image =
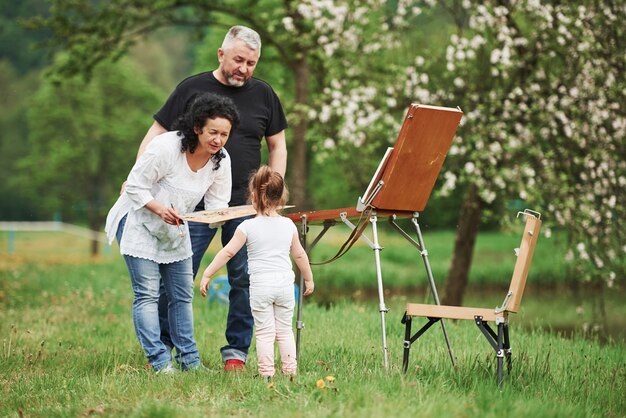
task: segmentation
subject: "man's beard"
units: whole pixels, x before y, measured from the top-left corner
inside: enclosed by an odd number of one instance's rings
[[[222,70],[222,74],[229,85],[235,87],[241,87],[246,84],[250,77],[245,77],[244,75],[244,80],[236,79],[233,75],[228,73]]]

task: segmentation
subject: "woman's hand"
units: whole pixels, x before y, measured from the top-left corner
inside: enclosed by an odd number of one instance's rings
[[[160,217],[165,223],[172,225],[180,225],[184,224],[184,220],[180,217],[176,209],[172,205],[168,206],[164,205],[156,200],[152,200],[145,205],[145,207]]]
[[[162,208],[165,209],[160,213],[160,217],[167,223],[171,225],[179,225],[184,223],[184,222],[180,217],[176,209],[172,206],[170,207],[166,207]]]
[[[211,277],[206,275],[203,275],[200,285],[200,292],[203,297],[206,297],[208,287],[210,283],[211,279]]]

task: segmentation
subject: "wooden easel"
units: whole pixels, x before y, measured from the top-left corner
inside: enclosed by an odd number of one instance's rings
[[[356,208],[345,208],[321,211],[303,212],[285,215],[300,225],[300,238],[308,253],[327,231],[332,226],[340,222],[348,226],[353,232],[353,236],[364,239],[374,252],[381,322],[382,346],[384,367],[388,369],[388,354],[386,336],[385,315],[388,310],[385,305],[380,254],[382,248],[379,243],[377,225],[378,217],[386,217],[394,229],[418,249],[423,260],[433,297],[438,306],[440,303],[418,220],[419,212],[424,210],[462,116],[460,109],[411,104],[406,115],[396,143],[393,149],[379,167],[365,195],[359,198]],[[416,230],[417,240],[414,239],[396,223],[396,218],[410,218]],[[299,299],[296,325],[297,331],[296,345],[298,356],[300,347],[300,332],[304,325],[302,321],[302,290]],[[308,225],[320,224],[324,227],[311,244],[307,246]],[[453,352],[449,342],[444,322],[440,321],[453,366],[455,363]],[[371,226],[373,240],[371,241],[361,234],[368,221]],[[300,275],[300,289],[304,287],[302,275]],[[351,222],[357,219],[360,221],[355,225]],[[359,227],[361,220],[364,224]]]

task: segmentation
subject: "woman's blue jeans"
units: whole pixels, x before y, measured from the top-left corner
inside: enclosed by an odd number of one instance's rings
[[[180,365],[182,370],[193,369],[200,367],[199,354],[194,337],[192,302],[194,288],[191,257],[175,263],[161,264],[145,259],[124,255],[125,260],[129,271],[134,295],[132,311],[136,335],[147,357],[152,368],[157,371],[172,363],[170,348],[161,341],[161,330],[158,311],[159,291],[162,282],[167,296],[169,313],[168,320],[171,339],[176,351],[176,360]],[[117,234],[118,243],[120,242],[126,218],[120,222]]]
[[[249,281],[246,246],[244,246],[227,264],[228,279],[231,288],[229,294],[229,306],[225,336],[228,344],[220,349],[223,361],[235,359],[246,361],[248,352],[252,339],[254,322],[249,301]],[[202,258],[218,229],[209,228],[206,223],[189,222],[190,235],[193,253],[193,276],[197,274]],[[254,217],[253,216],[239,218],[227,221],[222,225],[221,238],[224,247],[232,238],[238,226],[245,220]],[[162,329],[161,340],[166,344],[171,344],[169,332],[167,331],[168,315],[168,308],[162,295],[159,308]]]

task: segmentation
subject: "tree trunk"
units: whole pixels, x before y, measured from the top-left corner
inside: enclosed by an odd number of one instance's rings
[[[99,249],[99,242],[97,237],[95,235],[98,234],[94,232],[94,237],[91,240],[90,256],[94,257],[98,255]]]
[[[463,204],[460,213],[456,236],[453,256],[450,268],[444,284],[444,297],[442,303],[446,305],[461,306],[468,281],[476,238],[478,232],[482,209],[477,187],[475,184],[470,184],[465,196]]]
[[[103,190],[101,178],[97,176],[92,178],[91,183],[94,187],[90,192],[91,198],[87,205],[87,218],[88,226],[91,232],[90,252],[90,256],[95,257],[98,255],[99,249],[98,233],[102,228],[102,223],[103,219],[99,216],[99,208],[102,201],[101,195]],[[100,163],[98,167],[102,167]]]
[[[292,154],[288,158],[288,168],[290,175],[290,189],[291,200],[298,211],[303,211],[309,209],[308,204],[307,188],[308,168],[306,137],[306,133],[308,126],[308,117],[304,110],[308,104],[309,94],[309,68],[306,56],[304,53],[302,57],[295,61],[292,67],[295,77],[295,112],[294,116],[295,122],[292,129],[293,135],[293,141]]]
[[[592,282],[587,285],[592,302],[592,333],[597,334],[604,339],[606,339],[608,334],[608,322],[606,312],[604,292],[604,285],[603,281],[596,277]]]
[[[92,236],[90,244],[90,256],[94,257],[98,255],[99,251],[99,231],[102,227],[102,220],[96,218],[92,212],[87,216],[89,217],[88,222],[89,227]]]

